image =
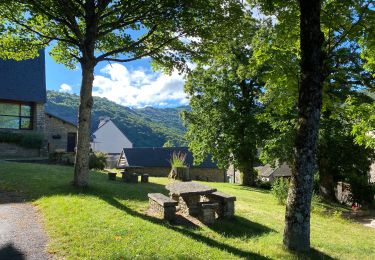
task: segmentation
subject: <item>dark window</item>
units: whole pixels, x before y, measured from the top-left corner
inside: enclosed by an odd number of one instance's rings
[[[16,103],[0,102],[0,128],[5,129],[32,129],[32,121],[33,115],[32,110],[32,106],[28,104]]]

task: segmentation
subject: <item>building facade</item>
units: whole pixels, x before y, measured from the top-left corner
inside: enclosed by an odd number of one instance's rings
[[[172,147],[168,148],[160,147],[155,148],[125,148],[121,153],[118,163],[118,168],[124,169],[141,174],[145,173],[155,177],[167,177],[171,170],[170,161],[174,153],[176,154],[180,153],[186,155],[185,163],[189,168],[189,175],[192,180],[208,181],[213,182],[226,182],[226,170],[219,169],[215,163],[209,158],[205,160],[199,165],[194,165],[193,163],[194,159],[192,154],[187,147]]]
[[[75,152],[76,143],[77,137],[77,127],[75,123],[66,120],[48,112],[46,112],[45,115],[46,128],[45,134],[48,144],[48,153],[63,152]]]

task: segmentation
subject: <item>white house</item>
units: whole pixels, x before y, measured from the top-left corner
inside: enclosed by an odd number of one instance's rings
[[[99,152],[103,152],[112,155],[116,154],[120,154],[124,148],[131,148],[134,146],[131,142],[115,124],[107,117],[101,117],[98,128],[92,135],[91,150]]]

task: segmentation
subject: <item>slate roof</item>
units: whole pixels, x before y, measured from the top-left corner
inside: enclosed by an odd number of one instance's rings
[[[44,50],[40,50],[38,58],[20,61],[10,60],[0,60],[0,99],[15,101],[46,103],[46,90],[45,67],[45,57]]]
[[[192,167],[205,168],[217,168],[217,165],[209,158],[202,162],[200,165],[196,166],[193,165],[193,156],[187,147],[176,147],[168,148],[158,147],[156,148],[123,148],[123,154],[125,155],[128,166],[133,167],[170,167],[170,160],[174,152],[177,153],[179,152],[187,154],[185,162],[188,166]]]
[[[274,177],[290,177],[292,174],[290,167],[285,163],[282,164],[282,165],[275,167],[277,168],[273,168],[268,164],[267,164],[263,166],[255,167],[260,173],[261,176],[264,177],[270,177],[271,175]]]
[[[47,113],[47,115],[55,118],[64,122],[72,125],[76,127],[77,127],[77,123],[69,120],[69,119],[61,117],[62,116],[57,116],[57,115],[50,112],[45,112],[46,115]]]

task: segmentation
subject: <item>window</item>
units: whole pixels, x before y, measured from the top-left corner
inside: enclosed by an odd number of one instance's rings
[[[14,103],[0,102],[0,128],[5,129],[32,129],[32,121],[33,113],[31,105],[19,103]]]

